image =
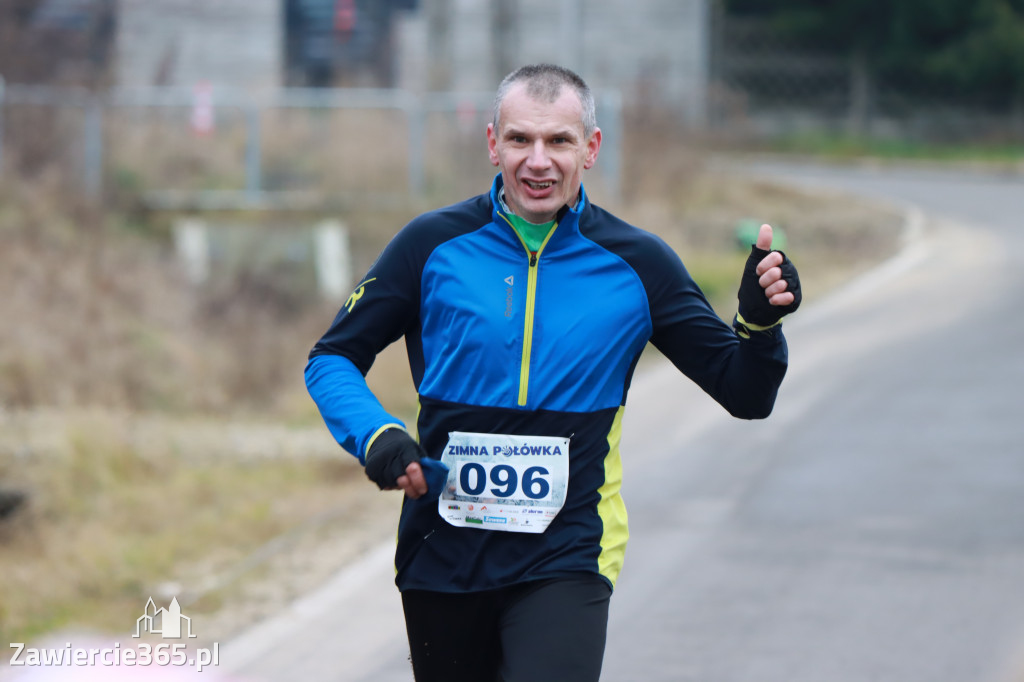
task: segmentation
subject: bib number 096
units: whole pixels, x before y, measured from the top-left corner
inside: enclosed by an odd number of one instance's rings
[[[551,491],[549,470],[542,466],[528,466],[504,463],[484,462],[471,462],[462,462],[459,467],[458,484],[459,494],[476,497],[494,497],[504,499],[533,500],[549,499]]]

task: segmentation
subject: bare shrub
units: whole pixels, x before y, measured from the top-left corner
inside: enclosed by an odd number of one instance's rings
[[[243,275],[217,291],[203,292],[189,285],[166,244],[129,233],[98,208],[69,203],[54,186],[43,183],[14,183],[0,193],[0,288],[8,294],[0,299],[0,314],[7,323],[0,325],[0,405],[15,408],[91,405],[173,411],[266,409],[282,399],[282,385],[301,392],[301,370],[307,351],[330,315],[316,298],[305,301],[275,290],[271,279]]]

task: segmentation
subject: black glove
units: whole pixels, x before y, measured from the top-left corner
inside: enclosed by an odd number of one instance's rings
[[[406,474],[406,467],[413,462],[419,462],[425,455],[424,451],[407,432],[398,428],[389,428],[376,437],[365,456],[365,472],[368,478],[377,484],[380,489],[393,488],[397,487],[397,478]]]
[[[762,327],[769,327],[775,324],[784,316],[797,310],[802,298],[798,273],[795,267],[782,251],[778,252],[784,257],[780,267],[783,279],[787,284],[786,290],[794,295],[794,302],[784,306],[772,305],[765,294],[765,289],[761,287],[756,269],[758,264],[771,252],[752,245],[751,252],[745,264],[738,295],[738,312],[744,322]]]

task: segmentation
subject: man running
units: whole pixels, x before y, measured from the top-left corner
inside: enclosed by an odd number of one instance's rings
[[[740,279],[738,312],[731,327],[716,315],[678,257],[663,241],[592,204],[582,185],[582,174],[596,163],[602,140],[590,89],[576,73],[550,64],[521,67],[500,83],[487,133],[490,160],[499,170],[488,193],[418,216],[392,239],[311,353],[305,376],[309,390],[335,439],[364,463],[367,474],[380,488],[404,490],[395,561],[416,680],[534,682],[597,681],[601,672],[610,597],[621,567],[628,534],[625,508],[621,497],[620,428],[629,383],[641,353],[649,341],[736,418],[768,417],[787,366],[787,349],[779,322],[801,302],[797,271],[781,252],[771,251],[772,230],[763,226]],[[364,378],[379,351],[404,336],[419,403],[415,438],[370,393]]]

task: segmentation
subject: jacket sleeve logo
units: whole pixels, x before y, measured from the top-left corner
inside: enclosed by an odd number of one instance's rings
[[[349,312],[351,312],[355,305],[364,295],[366,285],[375,280],[377,278],[371,278],[360,283],[355,290],[349,297],[343,306]]]
[[[506,301],[505,312],[504,314],[506,318],[512,318],[512,313],[514,298],[514,279],[511,275],[503,279],[507,286],[506,291]]]

